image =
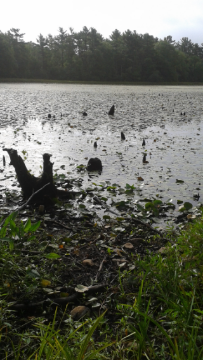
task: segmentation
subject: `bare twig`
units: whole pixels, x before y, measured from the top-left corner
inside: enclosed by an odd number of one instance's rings
[[[11,212],[8,216],[12,213],[14,212],[18,212],[17,213],[25,207],[30,201],[33,197],[47,186],[51,184],[49,183],[46,184],[41,188],[37,190],[37,191],[32,194],[26,202],[27,203],[25,203],[19,208]],[[4,220],[0,223],[0,227],[2,226],[5,220]]]
[[[97,281],[103,266],[104,261],[106,260],[106,256],[105,256],[101,263],[96,276],[95,279],[95,283]]]
[[[44,186],[33,193],[26,202],[26,203],[23,204],[17,211],[17,212],[23,209],[30,201],[33,197],[47,186],[51,184],[49,183],[45,184]]]

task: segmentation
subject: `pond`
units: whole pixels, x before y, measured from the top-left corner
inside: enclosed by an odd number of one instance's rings
[[[122,199],[126,184],[134,185],[135,191],[130,196],[132,203],[147,198],[157,198],[163,201],[171,201],[178,209],[177,200],[188,201],[195,206],[202,201],[203,153],[203,86],[136,86],[57,84],[12,84],[0,83],[0,119],[1,159],[5,154],[6,166],[1,165],[0,182],[1,195],[6,191],[20,192],[14,169],[9,163],[8,153],[2,151],[4,147],[16,149],[21,156],[25,158],[26,165],[35,176],[40,174],[42,163],[42,154],[51,153],[54,164],[54,173],[73,179],[82,179],[82,188],[93,187],[96,185],[117,184],[120,190],[117,197]],[[97,157],[101,159],[103,166],[102,174],[92,174],[85,171],[79,171],[78,165],[86,165],[90,157]],[[114,103],[115,111],[114,116],[109,116],[108,111]],[[121,130],[125,135],[125,140],[121,140]],[[88,116],[82,116],[85,110]],[[97,140],[97,149],[93,146]],[[145,146],[141,145],[145,138]],[[144,153],[146,156],[143,163]]]

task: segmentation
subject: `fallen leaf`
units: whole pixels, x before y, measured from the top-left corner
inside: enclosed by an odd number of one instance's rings
[[[72,318],[72,319],[77,320],[78,320],[82,317],[87,313],[89,312],[89,308],[88,308],[85,306],[78,306],[74,308],[70,313],[70,314]]]
[[[169,248],[165,247],[161,247],[157,252],[161,254],[167,254],[167,253],[169,250]]]
[[[73,255],[79,256],[79,249],[76,248],[73,253],[75,254]]]
[[[41,279],[41,285],[42,287],[46,287],[51,285],[51,282],[48,280],[43,279],[42,281]]]
[[[46,293],[51,293],[53,290],[50,288],[43,288],[43,291]]]
[[[98,308],[102,305],[99,303],[94,303],[92,306],[92,308]]]
[[[5,287],[10,287],[10,283],[6,282],[4,284]]]
[[[122,268],[126,266],[126,262],[122,263],[118,265],[120,269],[121,268]]]
[[[76,292],[84,292],[89,290],[89,288],[85,286],[81,285],[77,285],[77,287],[75,289]]]
[[[118,259],[119,258],[115,258],[111,260],[114,262],[126,262],[128,261],[124,258]]]
[[[135,247],[131,244],[133,243],[128,242],[123,245],[125,248],[131,249]]]
[[[90,259],[86,259],[81,262],[85,265],[94,266],[94,262]]]
[[[94,302],[98,300],[96,297],[94,297],[90,299],[89,298],[88,302]]]
[[[121,250],[117,248],[112,251],[116,252],[119,256],[122,256],[122,250]]]
[[[129,270],[134,270],[135,269],[135,265],[133,265],[129,267]]]
[[[141,177],[137,177],[138,181],[143,181],[145,180]]]
[[[188,214],[187,217],[187,219],[195,219],[196,217],[196,215]]]
[[[61,292],[60,295],[60,297],[68,297],[69,295],[69,293]]]

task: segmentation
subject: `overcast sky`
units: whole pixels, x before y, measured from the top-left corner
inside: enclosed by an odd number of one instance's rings
[[[22,33],[25,33],[24,41],[35,41],[40,33],[45,37],[49,34],[57,35],[59,27],[61,27],[68,31],[71,26],[75,32],[82,30],[83,26],[92,27],[96,29],[104,38],[108,38],[116,28],[122,33],[128,29],[135,30],[139,34],[149,33],[149,34],[162,39],[168,35],[172,36],[174,40],[178,41],[183,37],[188,37],[194,43],[203,43],[203,0],[170,0],[166,1],[162,0],[94,0],[36,0],[32,1],[26,0],[1,0],[0,21],[0,31],[5,32],[12,28],[19,28]]]

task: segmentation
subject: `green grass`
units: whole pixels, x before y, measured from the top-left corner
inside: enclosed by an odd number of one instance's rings
[[[10,311],[6,294],[8,290],[10,278],[18,284],[24,275],[16,257],[11,253],[16,243],[11,241],[16,235],[24,241],[31,241],[26,230],[37,228],[38,224],[32,225],[29,220],[24,226],[15,222],[15,216],[11,215],[1,227],[0,256],[0,295],[0,345],[4,351],[4,359],[66,359],[107,359],[120,360],[131,359],[142,360],[146,359],[181,360],[203,360],[203,221],[202,217],[189,225],[180,235],[171,237],[172,231],[167,234],[170,243],[161,251],[155,254],[149,254],[143,258],[138,257],[134,263],[135,267],[133,271],[120,271],[118,275],[118,285],[119,291],[115,293],[114,302],[109,305],[109,309],[117,314],[113,323],[108,320],[108,312],[95,319],[89,318],[82,322],[75,322],[64,313],[60,319],[56,311],[52,321],[46,325],[43,319],[34,319],[34,326],[23,331],[17,324],[14,312]],[[93,337],[96,330],[97,336]]]
[[[173,246],[169,244],[162,254],[150,255],[137,261],[134,274],[123,276],[123,287],[132,292],[128,294],[128,304],[118,305],[118,309],[122,315],[123,326],[137,345],[136,355],[136,359],[148,358],[151,359],[178,359],[182,360],[203,359],[203,327],[202,323],[203,315],[203,298],[202,294],[203,286],[203,225],[202,218],[193,224],[189,225],[174,242]],[[134,293],[131,289],[139,287],[139,291]]]

